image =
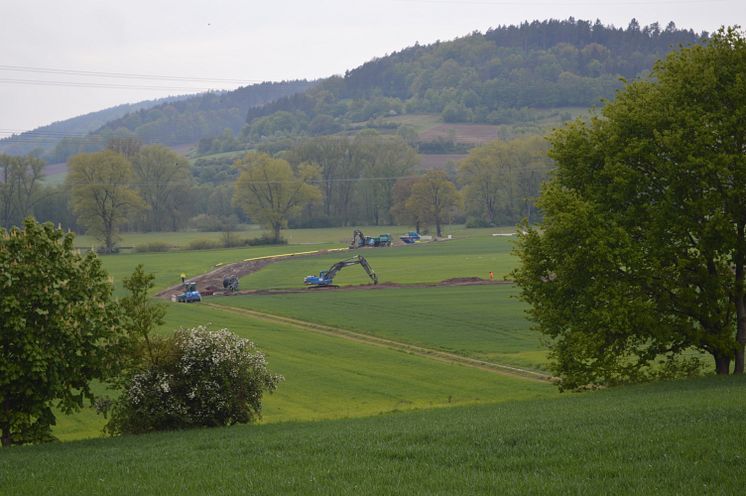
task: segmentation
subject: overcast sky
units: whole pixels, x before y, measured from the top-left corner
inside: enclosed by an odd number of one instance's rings
[[[497,0],[282,0],[266,1],[210,0],[150,1],[67,0],[2,0],[0,7],[0,138],[8,132],[26,130],[111,106],[177,94],[194,92],[183,88],[235,89],[239,84],[203,80],[228,79],[251,82],[317,78],[342,73],[369,60],[414,44],[453,39],[476,30],[530,20],[577,18],[625,27],[634,16],[641,24],[676,22],[677,27],[712,32],[722,25],[746,24],[746,0],[628,0],[562,1],[540,0],[509,1]],[[75,70],[136,75],[176,76],[183,79],[106,78],[80,75]],[[17,69],[21,67],[54,70],[50,73]]]

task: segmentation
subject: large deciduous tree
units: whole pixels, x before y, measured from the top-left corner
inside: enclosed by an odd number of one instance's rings
[[[160,145],[149,145],[141,148],[132,159],[133,170],[137,185],[136,188],[148,208],[144,210],[145,224],[146,229],[154,231],[176,230],[189,203],[186,199],[192,178],[187,160],[171,150]]]
[[[523,217],[531,221],[535,201],[539,194],[541,184],[551,167],[551,161],[546,155],[547,143],[542,137],[529,137],[508,141],[496,140],[471,150],[468,156],[459,165],[460,179],[465,187],[463,191],[467,211],[490,225],[516,223]]]
[[[50,426],[55,424],[54,406],[67,413],[79,409],[85,398],[93,398],[89,384],[91,380],[109,378],[115,371],[123,336],[117,311],[111,300],[112,288],[99,260],[91,252],[84,258],[73,249],[73,234],[66,234],[49,224],[41,225],[28,218],[23,229],[0,230],[0,440],[3,446],[41,441],[51,438]]]
[[[102,241],[107,252],[114,250],[120,225],[126,220],[129,212],[143,207],[143,202],[132,186],[134,176],[131,163],[122,155],[116,152],[108,150],[101,152],[77,155],[69,161],[69,171],[66,182],[71,191],[71,206],[79,221],[83,225],[95,236]]]
[[[0,226],[8,228],[14,225],[20,225],[24,217],[30,214],[38,198],[39,183],[43,177],[44,162],[40,159],[31,155],[19,157],[0,154]]]
[[[551,338],[555,367],[564,387],[574,388],[590,383],[615,383],[671,373],[681,365],[680,356],[690,349],[712,354],[718,374],[727,374],[735,360],[734,372],[742,373],[746,325],[746,305],[744,301],[744,265],[746,254],[746,43],[742,33],[728,28],[713,35],[707,45],[682,49],[656,65],[651,79],[630,84],[589,123],[577,121],[553,135],[551,154],[558,164],[557,173],[539,200],[546,219],[539,230],[528,229],[518,243],[521,266],[515,273],[523,298],[532,304],[531,315],[542,332]]]
[[[454,209],[458,207],[460,200],[460,196],[456,188],[443,171],[435,170],[427,173],[413,182],[410,195],[405,204],[407,210],[411,212],[413,217],[419,219],[423,222],[435,224],[436,232],[437,237],[442,236],[442,225],[448,222]]]
[[[319,176],[318,167],[304,164],[295,173],[287,161],[269,156],[263,153],[250,153],[236,163],[241,171],[235,186],[234,203],[240,208],[253,220],[261,224],[270,230],[275,242],[280,242],[280,231],[287,226],[289,218],[298,214],[305,205],[319,201],[322,196],[318,188],[308,183]]]

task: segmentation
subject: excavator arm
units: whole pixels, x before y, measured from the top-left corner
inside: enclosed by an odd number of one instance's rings
[[[304,284],[316,287],[329,286],[333,285],[333,279],[339,271],[348,266],[360,264],[374,283],[377,284],[378,279],[375,273],[365,258],[359,255],[357,255],[351,258],[341,261],[334,264],[326,271],[321,272],[319,276],[307,276],[304,281]]]

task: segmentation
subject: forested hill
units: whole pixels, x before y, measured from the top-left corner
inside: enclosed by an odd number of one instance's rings
[[[679,30],[672,22],[662,29],[658,24],[642,27],[633,19],[625,29],[571,18],[563,21],[555,20],[527,22],[517,26],[502,26],[483,33],[477,32],[456,40],[423,46],[416,45],[364,64],[340,77],[326,79],[313,91],[280,100],[264,107],[251,109],[247,115],[247,122],[282,111],[293,113],[311,123],[316,119],[317,124],[367,121],[373,118],[404,113],[440,113],[446,122],[504,123],[516,119],[516,109],[527,108],[585,107],[597,104],[601,98],[609,98],[620,85],[620,78],[633,79],[648,71],[656,61],[672,49],[699,42],[707,33],[698,34],[690,30]]]
[[[237,133],[245,123],[245,115],[250,108],[261,106],[275,100],[308,90],[317,83],[304,80],[297,81],[265,82],[244,87],[228,92],[202,94],[191,98],[132,113],[111,122],[98,131],[103,134],[119,131],[125,129],[133,133],[144,142],[158,142],[172,145],[176,144],[193,143],[206,136],[215,136],[227,129]]]
[[[50,151],[65,137],[83,136],[98,129],[113,120],[121,117],[129,113],[154,107],[160,105],[175,102],[181,99],[190,98],[189,94],[182,96],[175,96],[129,104],[124,104],[57,122],[23,133],[8,138],[0,139],[0,153],[12,155],[25,155],[36,150],[45,153]]]
[[[41,149],[43,158],[52,163],[65,161],[72,155],[101,149],[111,136],[135,136],[145,143],[160,143],[168,145],[191,144],[203,137],[220,135],[226,128],[237,133],[245,123],[245,115],[250,108],[312,88],[317,83],[305,81],[289,81],[276,83],[266,82],[239,88],[233,91],[203,93],[120,106],[46,126],[0,142],[0,153],[19,155],[28,153],[35,149]]]

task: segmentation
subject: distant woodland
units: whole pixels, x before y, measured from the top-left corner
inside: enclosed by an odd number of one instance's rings
[[[224,93],[210,93],[148,106],[115,118],[88,135],[64,137],[52,148],[37,150],[30,155],[47,163],[81,161],[78,156],[107,150],[121,154],[131,169],[127,174],[140,200],[121,221],[121,230],[229,229],[239,222],[257,221],[257,211],[243,208],[234,199],[239,176],[252,164],[269,164],[293,181],[301,180],[320,190],[314,201],[286,216],[283,225],[308,226],[407,223],[424,227],[433,222],[434,214],[408,201],[424,171],[417,165],[422,154],[460,154],[461,163],[452,162],[430,180],[449,181],[458,194],[445,210],[444,218],[474,225],[501,225],[540,217],[534,205],[541,183],[552,166],[541,138],[547,127],[502,137],[499,143],[484,143],[478,147],[449,138],[422,139],[406,117],[425,116],[442,123],[516,126],[551,118],[558,124],[611,97],[626,82],[646,76],[656,62],[672,50],[706,41],[709,34],[677,29],[674,24],[641,26],[633,19],[624,29],[572,18],[498,27],[483,33],[476,32],[452,41],[413,46],[368,62],[341,75],[314,82],[298,81],[259,84]],[[45,185],[35,160],[17,161],[6,155],[0,163],[4,175],[2,217],[4,226],[17,223],[27,212],[78,229],[86,228],[70,208],[70,185]],[[150,179],[138,176],[160,156],[178,170],[178,189],[169,193],[170,202],[151,206],[157,195],[143,191]],[[192,145],[190,160],[181,160],[151,145]]]

